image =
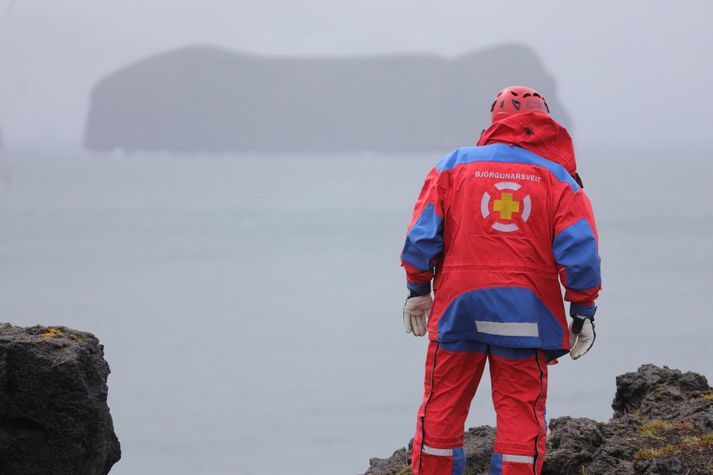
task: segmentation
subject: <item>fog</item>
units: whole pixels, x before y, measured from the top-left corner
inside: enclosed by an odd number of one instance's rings
[[[168,49],[195,44],[210,44],[255,54],[301,56],[333,56],[412,52],[454,56],[502,42],[522,42],[533,48],[556,79],[565,108],[575,115],[579,140],[609,140],[613,142],[705,141],[707,124],[713,123],[713,98],[704,91],[713,78],[707,50],[713,42],[713,31],[708,24],[713,8],[706,0],[677,3],[659,1],[599,2],[595,5],[555,0],[535,7],[514,1],[449,1],[448,8],[433,2],[390,1],[334,2],[319,0],[293,2],[271,0],[260,2],[218,0],[206,2],[184,0],[114,1],[67,0],[62,2],[3,0],[4,14],[0,19],[0,119],[7,141],[80,143],[90,88],[104,75],[130,62]]]
[[[713,122],[713,67],[709,63],[713,6],[709,1],[550,2],[539,4],[510,1],[366,1],[110,0],[0,0],[0,314],[14,325],[66,325],[97,334],[110,364],[109,403],[124,455],[112,472],[121,475],[214,475],[363,473],[370,457],[386,457],[410,440],[421,395],[425,341],[404,335],[400,317],[405,290],[398,259],[410,213],[427,170],[451,148],[470,144],[487,122],[491,98],[505,82],[542,81],[557,117],[572,126],[579,168],[595,209],[601,241],[604,290],[598,304],[596,346],[578,363],[565,358],[551,370],[547,417],[568,415],[608,419],[616,375],[650,362],[713,375],[707,295],[713,285],[713,201],[707,196],[713,170],[710,127]],[[200,140],[220,131],[222,140],[258,123],[263,124],[249,135],[260,142],[211,148],[186,139],[186,130],[202,127]],[[206,104],[188,93],[207,90],[215,111],[154,134],[150,128],[178,110],[187,117]],[[486,379],[475,398],[468,425],[495,423]],[[345,121],[356,132],[340,142],[332,108],[345,105],[362,115]],[[335,83],[329,77],[389,77],[351,95],[359,81]],[[161,74],[123,75],[158,56]],[[250,99],[264,121],[230,113]],[[90,140],[85,136],[92,113],[109,125]],[[206,53],[219,55],[224,67],[196,68]],[[404,87],[392,73],[395,60],[402,74],[421,73]],[[487,64],[479,55],[495,51],[505,56]],[[241,82],[245,63],[255,67],[252,79]],[[415,123],[421,106],[435,115]],[[279,142],[290,123],[296,124],[289,141]],[[136,142],[114,141],[120,129]],[[404,147],[412,135],[423,142],[420,147]],[[279,121],[273,119],[286,104],[292,104]],[[477,77],[471,91],[464,77]],[[163,115],[150,116],[163,101]]]

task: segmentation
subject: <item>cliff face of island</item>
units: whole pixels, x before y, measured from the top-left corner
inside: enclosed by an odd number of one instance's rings
[[[547,444],[548,450],[543,469],[543,475],[602,474],[713,474],[713,391],[705,377],[699,374],[643,364],[636,372],[621,375],[616,378],[617,389],[612,406],[615,413],[609,422],[599,422],[584,418],[561,417],[550,420]],[[465,436],[466,466],[465,475],[474,475],[487,473],[495,432],[495,428],[484,426],[468,430]],[[399,449],[388,459],[372,458],[366,475],[406,475],[411,473],[409,466],[411,444],[405,448]]]
[[[570,125],[569,117],[556,96],[555,82],[533,50],[523,45],[504,45],[478,51],[453,59],[421,54],[344,58],[274,58],[253,56],[211,47],[191,47],[157,55],[111,73],[93,88],[83,144],[91,150],[161,150],[185,152],[267,151],[308,151],[319,152],[377,150],[382,151],[437,150],[444,153],[458,146],[474,144],[482,129],[489,124],[489,109],[497,91],[508,85],[525,83],[540,90],[546,97],[553,114],[565,126]]]
[[[113,428],[112,418],[107,405],[109,367],[103,356],[103,347],[94,335],[61,327],[42,327],[20,328],[3,322],[0,326],[0,474],[7,475],[105,475],[120,458],[121,454],[119,442]]]

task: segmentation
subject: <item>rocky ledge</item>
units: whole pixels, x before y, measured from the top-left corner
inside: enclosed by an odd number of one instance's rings
[[[601,474],[713,474],[713,390],[703,375],[650,365],[642,365],[637,371],[616,377],[617,390],[612,405],[615,413],[609,422],[599,422],[585,418],[562,417],[550,420],[547,443],[548,451],[542,475]],[[492,427],[484,426],[467,430],[464,443],[467,459],[464,474],[471,475],[486,473],[495,432]],[[388,459],[372,458],[366,475],[406,475],[411,473],[408,463],[411,443],[408,448],[399,449]]]
[[[120,458],[120,444],[114,432],[112,420],[107,403],[107,379],[110,369],[103,356],[103,347],[94,335],[62,327],[42,327],[20,328],[3,322],[0,326],[0,473],[4,475],[105,475]]]

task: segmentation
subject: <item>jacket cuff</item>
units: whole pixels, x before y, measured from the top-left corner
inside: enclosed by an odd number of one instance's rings
[[[574,317],[578,315],[583,316],[590,317],[594,317],[597,309],[597,306],[593,304],[589,305],[585,305],[572,303],[570,305],[570,317]]]
[[[431,282],[430,280],[424,283],[418,284],[410,282],[407,282],[407,287],[410,292],[410,296],[419,296],[423,295],[430,294],[431,290]]]

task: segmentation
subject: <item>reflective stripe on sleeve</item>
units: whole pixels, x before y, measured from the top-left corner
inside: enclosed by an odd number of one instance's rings
[[[530,456],[503,454],[502,457],[502,461],[505,462],[521,463],[534,464],[534,457]]]
[[[424,444],[422,447],[422,452],[430,455],[439,456],[453,456],[453,449],[446,449],[436,448],[430,447]]]
[[[512,322],[514,323],[503,322],[479,321],[475,320],[477,332],[495,335],[506,336],[539,337],[538,324],[536,323]]]

